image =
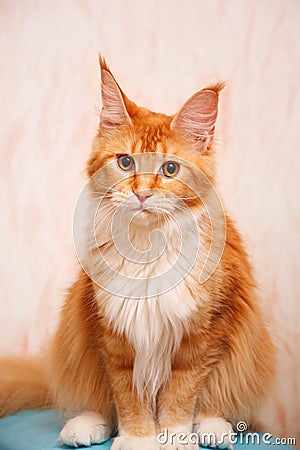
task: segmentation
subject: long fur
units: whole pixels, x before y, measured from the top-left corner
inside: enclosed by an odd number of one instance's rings
[[[2,416],[21,409],[55,406],[67,411],[70,415],[86,410],[99,412],[108,423],[133,436],[153,436],[162,426],[177,427],[204,417],[224,417],[234,425],[241,420],[254,421],[259,404],[270,387],[274,366],[274,349],[262,316],[250,267],[239,235],[230,219],[226,216],[226,239],[221,261],[209,261],[216,269],[202,285],[199,278],[211,240],[206,213],[201,202],[192,196],[188,186],[199,184],[204,193],[210,188],[199,179],[195,179],[188,166],[182,170],[182,182],[155,177],[141,177],[137,174],[123,181],[119,170],[106,165],[116,160],[118,154],[145,155],[159,153],[171,158],[181,158],[201,171],[210,182],[214,183],[214,154],[212,138],[217,111],[217,98],[221,85],[211,86],[192,97],[174,118],[139,108],[124,95],[106,64],[102,59],[103,124],[99,128],[86,169],[91,180],[90,192],[92,200],[101,196],[106,185],[122,186],[104,195],[104,207],[97,212],[96,222],[97,246],[86,253],[86,263],[96,277],[102,275],[103,268],[100,261],[95,265],[90,258],[101,247],[104,256],[119,271],[130,277],[142,274],[146,280],[171,264],[178,248],[179,236],[170,220],[164,216],[160,225],[166,236],[166,250],[161,258],[138,267],[117,253],[112,244],[122,230],[122,221],[112,237],[110,225],[115,211],[126,200],[129,208],[136,199],[133,192],[156,188],[161,192],[148,201],[150,205],[172,212],[181,222],[188,251],[192,251],[192,233],[188,217],[172,200],[173,196],[183,198],[199,225],[200,250],[196,261],[189,274],[168,292],[154,296],[148,295],[147,289],[142,293],[136,292],[133,284],[131,294],[123,298],[113,293],[117,287],[122,292],[124,286],[116,285],[116,278],[107,276],[106,289],[102,289],[82,270],[70,290],[61,314],[60,324],[42,365],[36,360],[1,360],[0,381],[0,409]],[[135,222],[131,231],[132,241],[142,252],[158,222]],[[99,169],[102,169],[101,186],[92,179]],[[160,247],[156,241],[152,251],[159,253]]]
[[[16,357],[14,358],[6,358],[1,360],[1,373],[0,377],[1,381],[0,410],[2,416],[8,415],[20,410],[34,408],[41,409],[49,407],[53,407],[53,399],[49,387],[46,374],[46,362],[40,357],[32,357],[30,358]]]

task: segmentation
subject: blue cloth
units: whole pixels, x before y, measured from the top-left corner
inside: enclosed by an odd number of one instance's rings
[[[60,444],[57,439],[61,429],[66,420],[55,410],[45,410],[43,411],[31,410],[17,413],[7,417],[0,419],[0,450],[44,450],[71,449],[71,447]],[[112,442],[110,441],[92,446],[93,450],[102,450],[109,449]]]
[[[56,410],[51,410],[39,411],[33,410],[20,412],[4,418],[0,420],[0,450],[47,450],[70,449],[70,447],[61,444],[56,440],[65,420]],[[234,445],[234,450],[251,450],[259,448],[261,450],[275,450],[278,445],[285,446],[287,450],[293,450],[293,448],[287,445],[281,444],[276,445],[275,438],[271,439],[270,444],[264,443],[261,438],[260,445],[246,444],[246,436],[243,436],[244,443],[239,442]],[[108,441],[104,443],[91,446],[93,450],[104,450],[110,448],[112,441]]]

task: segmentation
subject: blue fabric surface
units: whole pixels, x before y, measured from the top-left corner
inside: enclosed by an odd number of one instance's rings
[[[35,411],[25,411],[0,419],[0,450],[38,450],[71,449],[71,447],[65,445],[61,445],[57,440],[60,431],[66,420],[55,410]],[[111,445],[111,440],[102,444],[92,446],[93,450],[102,450],[109,449]]]
[[[46,450],[71,449],[68,446],[59,444],[57,438],[62,427],[65,421],[63,417],[55,410],[47,410],[43,411],[28,411],[20,412],[0,420],[0,450]],[[234,450],[250,450],[258,448],[262,450],[271,450],[275,448],[279,445],[284,446],[287,450],[293,448],[287,445],[281,444],[276,444],[274,437],[269,444],[261,442],[259,445],[246,444],[246,436],[243,436],[244,443],[239,442],[234,445]],[[112,441],[107,441],[105,443],[91,446],[93,450],[102,450],[110,448]]]

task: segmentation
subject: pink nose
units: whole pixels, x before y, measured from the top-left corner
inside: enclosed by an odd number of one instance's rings
[[[138,192],[134,192],[137,197],[140,201],[142,203],[153,195],[154,194],[148,191],[140,191]]]

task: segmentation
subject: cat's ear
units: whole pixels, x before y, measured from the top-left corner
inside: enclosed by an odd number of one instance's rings
[[[103,58],[99,57],[101,77],[102,108],[100,118],[100,129],[109,130],[126,125],[131,127],[131,120],[125,104],[124,98],[125,96],[119,86]]]
[[[171,128],[180,132],[187,136],[197,147],[201,151],[205,151],[209,146],[213,138],[218,109],[218,94],[225,84],[221,84],[212,85],[207,88],[197,92],[186,102],[173,119],[171,123]]]

